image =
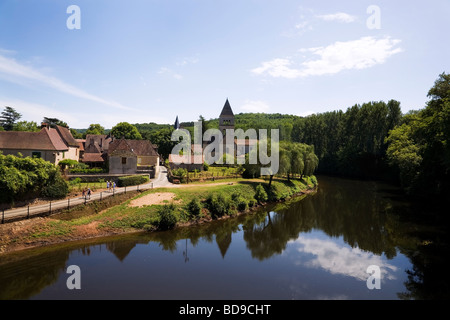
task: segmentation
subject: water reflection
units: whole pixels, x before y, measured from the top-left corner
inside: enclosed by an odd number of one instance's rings
[[[398,271],[397,267],[391,264],[380,256],[357,248],[353,248],[340,244],[334,241],[305,237],[301,236],[296,240],[291,242],[298,252],[302,253],[301,257],[304,257],[304,254],[308,254],[312,257],[303,261],[299,260],[294,263],[301,264],[307,267],[316,268],[321,268],[333,274],[349,276],[359,280],[365,281],[368,277],[366,270],[369,265],[375,265],[380,267],[381,271],[381,279],[386,280],[396,280],[394,273]]]
[[[220,268],[224,265],[238,270],[231,272],[247,272],[249,277],[268,260],[277,257],[289,256],[293,266],[326,272],[327,275],[344,276],[359,281],[367,279],[366,266],[373,264],[381,267],[383,281],[399,281],[396,276],[402,272],[406,280],[401,290],[396,291],[401,299],[437,299],[448,298],[450,290],[446,277],[444,258],[449,251],[446,230],[437,228],[432,224],[411,220],[411,216],[418,216],[416,210],[425,210],[393,197],[396,190],[378,183],[353,181],[331,178],[322,178],[316,195],[279,204],[252,214],[222,221],[217,221],[204,225],[177,229],[170,232],[136,234],[46,248],[0,257],[0,299],[27,299],[37,295],[45,288],[54,285],[65,271],[70,256],[76,252],[86,257],[105,249],[113,254],[122,265],[127,265],[128,257],[133,256],[137,245],[151,246],[157,245],[162,252],[178,255],[185,266],[197,266],[201,259],[213,260],[210,250],[219,251],[222,262],[215,260],[213,268]],[[299,279],[295,269],[289,269],[293,274],[287,285],[297,298],[306,296],[304,279]],[[238,264],[234,254],[242,243],[254,261],[246,260]],[[314,298],[343,299],[352,297],[351,293],[326,293],[320,292]],[[406,271],[392,260],[399,255],[409,258],[413,266]],[[281,260],[271,275],[286,272],[287,264]],[[161,260],[162,255],[152,251],[154,262]],[[206,258],[195,250],[200,244]],[[206,249],[204,243],[215,244]],[[324,273],[319,273],[319,277],[326,277]],[[226,264],[229,259],[232,266]]]

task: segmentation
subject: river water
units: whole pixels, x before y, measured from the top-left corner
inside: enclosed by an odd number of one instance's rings
[[[331,299],[448,299],[450,290],[444,261],[449,252],[447,230],[436,214],[440,209],[404,200],[396,188],[382,183],[358,181],[319,176],[319,188],[316,194],[298,198],[266,208],[257,212],[222,221],[165,232],[125,235],[28,250],[0,257],[0,299],[207,299],[250,299],[254,300]],[[70,265],[78,266],[81,289],[68,290],[67,283],[72,274],[66,272]],[[367,272],[370,265],[380,271],[379,276]]]

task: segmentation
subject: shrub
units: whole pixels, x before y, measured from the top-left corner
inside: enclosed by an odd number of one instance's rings
[[[207,199],[207,203],[208,209],[213,217],[221,217],[229,213],[231,208],[231,201],[230,199],[225,197],[222,193],[217,193],[219,194],[210,194]]]
[[[188,203],[187,208],[188,212],[192,215],[197,216],[201,213],[202,205],[198,198],[194,198]]]
[[[68,185],[65,180],[61,177],[61,175],[59,171],[55,171],[53,175],[50,178],[47,184],[44,188],[42,193],[44,197],[54,198],[56,199],[63,198],[68,194],[69,190]]]
[[[206,162],[204,162],[203,165],[203,169],[204,171],[208,171],[209,169],[209,164]]]
[[[267,201],[268,200],[268,196],[264,188],[260,183],[256,188],[255,192],[255,196],[254,197],[259,204],[260,202],[260,204]]]
[[[118,180],[118,184],[117,182],[118,187],[122,187],[131,186],[137,185],[145,183],[149,181],[149,177],[148,176],[144,176],[138,175],[137,176],[133,176],[119,177]]]
[[[255,206],[256,206],[257,202],[256,199],[252,198],[253,199],[249,199],[248,204],[249,207],[251,208]]]
[[[245,198],[241,197],[239,198],[238,198],[236,202],[237,204],[237,209],[240,211],[244,211],[248,209],[249,205],[248,206],[248,202]]]
[[[170,204],[168,205],[164,205],[158,209],[159,221],[158,228],[161,230],[168,230],[174,228],[178,220],[175,212],[176,208],[174,204]]]
[[[188,172],[187,169],[181,168],[177,168],[179,169],[172,170],[172,172],[173,176],[182,177],[186,176]]]
[[[276,183],[272,183],[268,193],[268,197],[270,201],[276,201],[284,199],[288,197],[289,195],[289,190],[286,191],[286,188],[282,188],[285,186],[282,186]]]

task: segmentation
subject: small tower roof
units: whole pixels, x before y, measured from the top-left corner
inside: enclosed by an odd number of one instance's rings
[[[221,116],[234,116],[234,115],[229,102],[228,99],[227,99],[220,115]]]
[[[179,119],[178,121],[178,116],[176,116],[175,124],[174,125],[174,129],[176,130],[180,128]]]

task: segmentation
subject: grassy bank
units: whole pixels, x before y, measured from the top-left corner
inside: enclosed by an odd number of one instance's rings
[[[164,188],[159,188],[136,194],[132,198],[122,200],[121,204],[111,203],[109,208],[93,206],[59,214],[45,218],[39,218],[22,221],[17,223],[8,230],[8,224],[0,226],[1,230],[0,252],[6,252],[35,246],[123,233],[160,230],[166,230],[177,226],[208,222],[212,220],[235,216],[242,213],[248,212],[267,203],[281,201],[293,196],[313,190],[317,185],[315,177],[308,177],[302,180],[274,180],[270,189],[267,181],[260,179],[251,180],[239,179],[218,183],[192,184],[180,187]]]

